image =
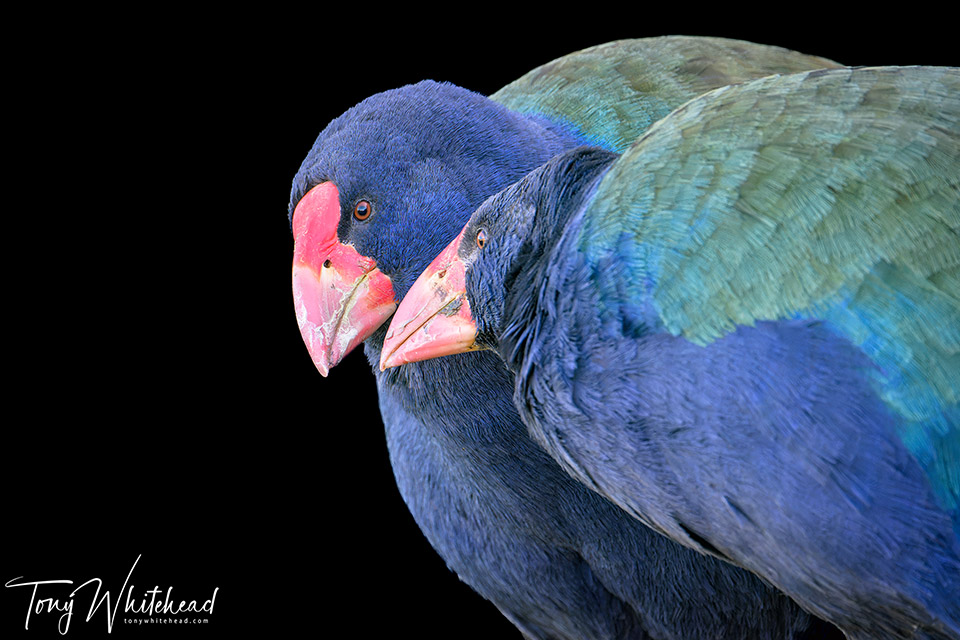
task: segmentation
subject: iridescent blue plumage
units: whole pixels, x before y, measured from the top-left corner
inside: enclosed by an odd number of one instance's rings
[[[481,345],[496,348],[515,374],[516,404],[532,434],[570,474],[676,541],[751,569],[855,638],[960,638],[960,547],[957,500],[960,369],[960,70],[937,68],[836,69],[766,78],[704,94],[657,123],[620,157],[595,148],[570,151],[485,203],[469,220],[459,257],[466,265],[466,290]],[[472,239],[482,228],[486,239],[482,250]]]
[[[823,319],[835,331],[865,351],[877,368],[870,376],[884,400],[901,418],[898,429],[909,449],[924,464],[943,508],[956,509],[960,498],[958,403],[960,399],[960,198],[958,88],[955,70],[925,70],[801,76],[757,82],[744,100],[745,90],[730,88],[686,106],[643,139],[612,170],[591,207],[580,246],[590,255],[603,250],[609,234],[631,233],[640,240],[619,256],[644,283],[645,291],[633,290],[635,298],[648,297],[668,331],[704,345],[739,325],[786,318]],[[805,103],[824,105],[809,114],[801,107]]]

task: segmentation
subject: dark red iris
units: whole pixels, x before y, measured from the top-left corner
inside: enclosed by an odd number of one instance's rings
[[[354,211],[354,217],[359,220],[365,220],[371,215],[372,211],[372,207],[370,203],[365,200],[360,200],[356,205]]]

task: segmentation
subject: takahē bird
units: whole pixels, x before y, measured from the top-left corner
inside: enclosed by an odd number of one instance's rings
[[[569,151],[487,201],[412,287],[395,314],[383,350],[383,366],[465,350],[495,349],[515,376],[515,402],[531,433],[569,473],[672,539],[754,571],[853,638],[960,638],[960,69],[930,66],[821,70],[762,79],[705,93],[659,121],[622,156],[589,147]]]
[[[380,373],[380,350],[395,303],[484,200],[563,151],[588,143],[622,151],[650,124],[689,99],[718,86],[766,75],[837,65],[783,49],[729,40],[677,37],[611,43],[544,65],[489,99],[451,85],[426,82],[372,96],[329,124],[319,137],[294,180],[290,205],[295,242],[293,288],[299,326],[314,362],[324,375],[348,352],[365,340],[365,353],[377,373],[377,390],[391,461],[400,492],[426,538],[462,580],[494,604],[529,638],[792,638],[808,624],[809,615],[788,598],[742,569],[692,551],[652,531],[621,509],[568,475],[531,439],[512,401],[513,380],[494,353],[474,353]]]

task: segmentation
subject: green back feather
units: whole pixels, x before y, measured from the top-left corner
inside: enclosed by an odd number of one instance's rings
[[[764,79],[715,91],[691,101],[658,123],[616,162],[604,178],[590,206],[580,240],[583,251],[596,262],[614,246],[632,277],[630,300],[651,307],[667,331],[705,345],[743,324],[798,317],[822,319],[865,351],[877,366],[875,385],[886,403],[903,418],[902,440],[927,469],[943,505],[954,509],[960,500],[960,178],[960,69],[913,67],[818,71]]]
[[[719,87],[771,75],[839,66],[832,61],[772,46],[719,38],[669,36],[611,42],[568,55],[536,68],[492,95],[492,99],[511,109],[528,115],[535,114],[564,125],[593,144],[615,151],[623,151],[653,124],[690,99]]]

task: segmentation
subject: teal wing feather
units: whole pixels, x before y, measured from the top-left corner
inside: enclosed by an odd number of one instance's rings
[[[609,169],[589,205],[579,239],[581,250],[595,263],[613,250],[631,279],[627,298],[646,323],[704,346],[742,325],[768,320],[806,318],[822,320],[869,355],[876,366],[874,381],[877,392],[902,419],[900,438],[924,466],[943,507],[955,510],[960,502],[960,182],[960,68],[903,67],[824,70],[767,78],[706,93],[657,123]]]
[[[622,152],[653,124],[690,99],[717,88],[774,74],[782,74],[840,66],[832,61],[773,46],[720,38],[677,36],[615,41],[570,54],[536,68],[493,94],[491,98],[509,108],[527,115],[538,115],[560,125],[590,143],[614,151]]]

